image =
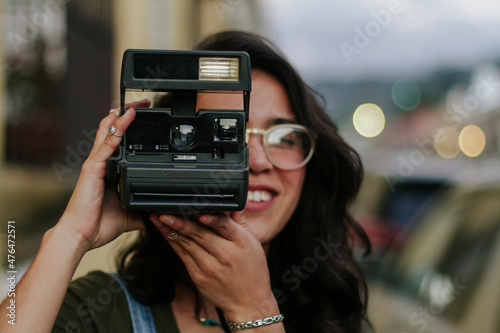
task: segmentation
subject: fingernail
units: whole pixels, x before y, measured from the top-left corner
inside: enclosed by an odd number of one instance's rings
[[[200,216],[199,221],[205,224],[212,224],[215,220],[216,219],[212,216],[208,215],[202,215],[204,216]]]
[[[172,226],[174,223],[174,219],[172,217],[168,216],[161,216],[160,219],[160,221],[170,226]]]

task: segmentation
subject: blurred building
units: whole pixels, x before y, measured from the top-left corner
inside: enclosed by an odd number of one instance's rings
[[[120,67],[123,51],[129,48],[191,49],[194,43],[207,34],[224,29],[240,29],[260,32],[258,1],[244,0],[124,0],[0,0],[0,14],[3,18],[0,27],[0,41],[4,47],[0,53],[0,178],[0,221],[16,220],[19,238],[19,261],[28,258],[35,253],[44,232],[57,221],[75,184],[80,168],[90,151],[98,125],[110,108],[118,105]]]
[[[188,49],[203,36],[222,29],[241,29],[258,31],[259,21],[257,1],[201,0],[140,1],[136,0],[113,1],[109,0],[38,1],[30,0],[1,0],[5,25],[2,35],[6,46],[3,52],[7,95],[0,120],[4,143],[0,148],[0,154],[7,162],[45,165],[74,155],[75,160],[82,160],[86,154],[78,151],[78,144],[88,139],[86,133],[95,129],[105,110],[117,103],[121,57],[126,48]]]

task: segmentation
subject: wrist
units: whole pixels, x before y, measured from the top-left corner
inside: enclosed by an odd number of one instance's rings
[[[59,223],[45,233],[39,250],[26,272],[16,286],[16,304],[20,304],[16,309],[16,316],[23,319],[16,323],[16,328],[23,332],[49,332],[53,327],[71,280],[78,265],[85,252],[85,248],[80,241],[76,240],[75,236]]]
[[[280,315],[276,315],[264,318],[251,321],[243,322],[233,322],[228,320],[227,323],[230,330],[238,330],[253,329],[263,327],[274,324],[280,324],[284,319],[284,315],[282,314],[278,314]]]
[[[246,304],[246,306],[241,308],[234,308],[224,311],[227,321],[235,323],[249,322],[252,321],[261,320],[265,318],[272,317],[280,314],[280,310],[274,297],[260,301],[255,300],[250,304]]]
[[[66,254],[70,254],[76,259],[81,259],[84,255],[90,248],[89,242],[81,235],[72,229],[62,224],[61,221],[56,225],[47,231],[44,236],[42,240],[42,244],[47,243],[56,244],[57,247],[66,252]]]

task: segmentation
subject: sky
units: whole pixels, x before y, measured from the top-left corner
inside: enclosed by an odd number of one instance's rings
[[[266,0],[260,2],[264,14],[263,21],[269,37],[279,45],[303,74],[319,78],[333,77],[345,80],[370,77],[375,78],[405,76],[422,76],[438,68],[447,67],[469,69],[480,63],[491,60],[500,60],[500,1],[495,0],[296,0]]]

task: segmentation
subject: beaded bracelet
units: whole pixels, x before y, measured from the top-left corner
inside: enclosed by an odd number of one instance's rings
[[[275,323],[281,322],[285,319],[283,314],[278,314],[280,315],[277,315],[262,319],[258,319],[253,321],[237,323],[231,321],[227,321],[228,327],[232,330],[240,330],[254,328],[259,327],[265,325],[269,325]]]

